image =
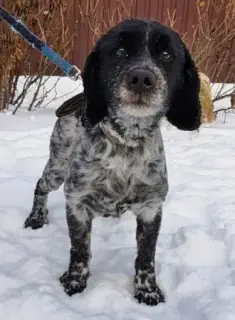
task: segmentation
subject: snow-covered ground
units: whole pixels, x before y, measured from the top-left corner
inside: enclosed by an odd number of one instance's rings
[[[135,231],[135,220],[131,213],[127,213],[119,220],[108,218],[97,218],[94,222],[92,241],[92,273],[88,287],[83,293],[68,297],[63,291],[58,279],[68,266],[69,258],[69,239],[64,210],[63,188],[51,194],[49,199],[50,225],[36,231],[22,228],[24,221],[31,209],[35,184],[40,175],[48,157],[48,146],[49,138],[55,119],[54,110],[60,105],[56,100],[48,108],[29,113],[21,110],[14,117],[9,113],[0,115],[0,320],[112,320],[145,320],[149,319],[180,320],[235,320],[235,114],[229,113],[224,121],[223,116],[214,123],[203,125],[199,133],[182,132],[165,123],[162,128],[168,165],[170,190],[164,208],[163,222],[156,252],[156,270],[158,282],[165,292],[167,302],[154,307],[139,305],[132,297],[132,283],[134,259],[136,254]],[[63,80],[59,90],[64,92],[77,84],[69,80]]]

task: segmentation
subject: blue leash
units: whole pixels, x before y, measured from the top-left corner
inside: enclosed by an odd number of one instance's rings
[[[0,17],[8,23],[13,31],[19,35],[25,40],[27,41],[30,46],[39,50],[42,55],[49,59],[52,63],[56,65],[66,74],[74,81],[78,80],[80,73],[79,69],[75,66],[70,64],[65,60],[57,53],[49,47],[34,34],[26,28],[24,24],[19,20],[14,17],[6,10],[0,5]]]

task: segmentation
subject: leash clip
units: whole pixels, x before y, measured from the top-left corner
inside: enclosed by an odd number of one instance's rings
[[[69,78],[73,80],[73,81],[77,81],[81,76],[81,72],[77,66],[73,65],[71,70],[69,74],[68,73]]]

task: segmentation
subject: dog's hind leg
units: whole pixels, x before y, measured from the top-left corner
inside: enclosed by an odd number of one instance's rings
[[[56,123],[51,137],[50,146],[50,157],[44,169],[42,176],[38,181],[34,193],[34,197],[33,206],[31,212],[29,216],[25,222],[25,228],[30,227],[33,229],[37,229],[43,227],[44,224],[48,224],[48,220],[47,218],[48,214],[47,203],[49,193],[56,190],[63,184],[68,165],[68,159],[73,141],[74,133],[76,122],[76,118],[72,116],[66,116],[58,119]]]
[[[48,224],[48,220],[47,217],[48,213],[47,204],[48,196],[51,191],[56,190],[61,186],[64,180],[64,167],[60,165],[60,169],[56,168],[55,170],[56,164],[50,158],[45,167],[42,177],[38,181],[34,193],[34,198],[32,210],[29,216],[25,222],[25,228],[30,227],[33,229],[37,229],[43,227],[44,224]]]

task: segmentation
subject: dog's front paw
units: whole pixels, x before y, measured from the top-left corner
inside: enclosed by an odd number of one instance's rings
[[[26,228],[30,227],[33,229],[37,229],[41,228],[46,224],[48,224],[48,220],[47,216],[48,214],[48,210],[46,209],[44,209],[37,212],[32,212],[29,216],[25,221],[24,226]]]
[[[60,277],[60,281],[63,287],[64,287],[64,291],[70,296],[71,296],[77,293],[80,293],[86,288],[87,284],[87,280],[89,276],[89,273],[81,275],[82,274],[69,274],[69,272],[67,271]]]
[[[150,306],[154,306],[165,301],[164,295],[160,289],[157,285],[155,279],[155,275],[154,273],[150,273],[143,271],[139,271],[134,280],[134,294],[135,300],[136,298],[139,303],[143,303]]]
[[[163,294],[161,290],[157,287],[155,291],[150,292],[144,288],[140,288],[135,290],[134,296],[135,298],[139,303],[143,303],[150,306],[154,306],[160,303],[166,302]]]

